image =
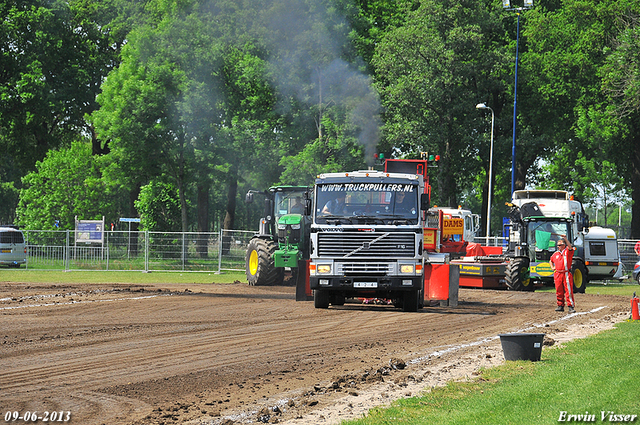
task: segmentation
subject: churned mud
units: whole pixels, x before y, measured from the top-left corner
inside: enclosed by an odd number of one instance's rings
[[[517,332],[545,332],[548,345],[599,332],[629,317],[628,298],[576,293],[578,314],[555,313],[555,294],[461,289],[459,307],[427,307],[417,313],[403,313],[392,306],[351,303],[325,310],[314,310],[312,302],[296,302],[294,286],[253,287],[240,283],[200,285],[58,285],[0,282],[0,412],[70,412],[73,424],[228,424],[243,423],[332,424],[364,414],[373,407],[416,394],[451,380],[472,377],[480,367],[500,364],[504,359],[497,334]]]

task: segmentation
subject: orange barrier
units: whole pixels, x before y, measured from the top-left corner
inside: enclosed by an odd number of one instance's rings
[[[436,300],[440,302],[442,306],[458,306],[459,266],[451,266],[447,263],[442,264],[434,263],[432,264],[425,264],[424,271],[424,297],[426,301]]]
[[[631,306],[632,320],[640,320],[639,306],[639,302],[640,300],[634,293],[634,297],[631,300]]]

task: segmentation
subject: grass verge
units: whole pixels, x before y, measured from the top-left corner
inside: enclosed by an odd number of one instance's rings
[[[103,284],[178,284],[185,283],[189,284],[232,283],[237,280],[246,283],[246,277],[244,272],[226,272],[222,274],[199,272],[159,272],[145,273],[138,271],[73,271],[67,272],[61,271],[15,270],[0,269],[0,282],[39,283],[64,284],[80,284],[84,283]]]
[[[633,283],[603,283],[589,282],[586,288],[586,293],[589,294],[616,295],[629,296],[629,298],[634,291],[640,294],[640,285]],[[535,292],[551,292],[555,293],[555,287],[551,286],[546,286],[541,288],[537,288]]]
[[[611,420],[610,414],[640,415],[637,393],[640,380],[640,357],[638,353],[638,342],[640,338],[640,322],[622,322],[613,329],[587,338],[572,341],[561,347],[544,349],[540,362],[508,362],[502,366],[482,370],[476,379],[463,382],[453,382],[420,396],[396,401],[388,408],[378,408],[371,410],[365,418],[342,423],[351,425],[406,424],[549,424],[561,422],[563,411],[565,420],[571,415],[596,415],[590,420],[571,420],[580,423],[623,423],[622,418]],[[632,423],[640,423],[637,415]]]

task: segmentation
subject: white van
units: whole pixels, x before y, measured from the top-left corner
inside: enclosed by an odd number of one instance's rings
[[[585,261],[588,271],[590,280],[605,280],[612,279],[618,270],[619,262],[619,254],[616,233],[611,229],[596,226],[590,228],[584,239],[584,253]]]
[[[12,267],[19,268],[21,264],[26,264],[27,260],[27,249],[22,231],[11,227],[0,227],[0,265],[5,265]]]

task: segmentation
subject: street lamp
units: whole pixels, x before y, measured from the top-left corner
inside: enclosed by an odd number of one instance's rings
[[[476,109],[487,109],[491,111],[492,117],[491,127],[490,150],[489,179],[488,195],[487,208],[487,220],[486,231],[487,245],[489,244],[490,230],[491,209],[492,191],[492,176],[493,154],[494,127],[494,112],[492,108],[487,106],[485,103],[480,103],[476,105]]]
[[[503,0],[503,8],[506,10],[515,11],[517,16],[517,37],[516,46],[515,69],[514,96],[513,121],[513,131],[512,154],[512,163],[511,186],[511,193],[515,192],[515,181],[516,159],[516,117],[517,93],[518,71],[518,58],[520,15],[522,11],[529,9],[533,7],[533,0],[524,0],[524,7],[512,8],[510,0]]]

